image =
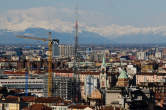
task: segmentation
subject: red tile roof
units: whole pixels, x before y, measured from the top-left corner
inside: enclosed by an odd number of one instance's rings
[[[68,100],[64,101],[64,104],[67,105],[72,104],[72,101],[66,101]]]
[[[120,108],[116,107],[115,108],[115,109],[113,108],[115,107],[109,106],[105,106],[107,107],[103,107],[101,110],[120,110]]]
[[[71,105],[67,108],[76,109],[84,109],[90,106],[86,105],[82,105],[78,104],[76,105]]]
[[[20,97],[16,96],[7,96],[6,99],[11,100],[16,100]]]
[[[7,102],[14,102],[12,103],[20,102],[20,97],[16,96],[8,96],[5,98],[0,100]]]
[[[25,72],[18,72],[8,71],[4,71],[4,74],[16,74],[25,75]]]
[[[22,101],[26,102],[30,102],[43,103],[61,103],[65,101],[63,100],[59,97],[40,97],[28,96],[24,96],[20,98],[22,99]]]
[[[51,110],[53,109],[45,105],[41,104],[34,104],[30,106],[27,110]]]
[[[92,72],[88,71],[86,72],[80,72],[81,75],[85,74],[86,75],[99,75],[101,73],[99,72]]]
[[[40,103],[62,103],[64,101],[59,97],[39,97],[35,99],[35,102]]]
[[[34,102],[35,101],[35,97],[33,96],[25,96],[21,97],[22,101],[27,102]]]

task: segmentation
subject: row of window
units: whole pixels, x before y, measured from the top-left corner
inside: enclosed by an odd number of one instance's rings
[[[1,82],[1,84],[6,83],[27,83],[25,82]],[[42,82],[27,82],[30,83],[44,83]]]

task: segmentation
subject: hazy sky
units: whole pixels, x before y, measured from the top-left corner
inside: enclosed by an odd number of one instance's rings
[[[59,8],[67,8],[74,9],[78,1],[79,7],[79,9],[82,10],[90,11],[104,14],[106,16],[112,17],[112,20],[114,21],[109,21],[107,20],[108,23],[120,24],[124,25],[128,24],[144,26],[142,25],[161,25],[166,24],[166,19],[165,21],[166,15],[166,8],[165,3],[166,5],[166,0],[0,0],[0,11],[2,12],[7,11],[13,9],[26,9],[30,8],[39,7],[51,6]]]
[[[163,31],[163,29],[165,33],[166,27],[166,0],[0,0],[0,13],[3,14],[9,12],[7,11],[16,10],[27,10],[33,8],[38,9],[36,8],[45,7],[55,7],[57,11],[55,12],[57,13],[58,9],[60,10],[65,9],[75,12],[72,10],[75,9],[77,2],[79,7],[80,14],[79,18],[82,23],[82,25],[91,25],[96,26],[94,25],[107,26],[106,28],[106,29],[110,29],[112,33],[112,28],[108,27],[109,26],[114,24],[119,26],[113,26],[119,29],[121,29],[120,25],[121,26],[125,26],[122,31],[126,31],[129,28],[135,30],[131,32],[125,32],[128,33],[149,32],[149,30],[154,32]],[[71,21],[74,19],[74,14],[69,13],[67,13],[72,15],[70,17],[66,15],[61,14],[59,10],[59,16],[56,14],[56,17],[66,22]],[[103,31],[99,29],[89,28],[90,27],[86,28],[94,32],[100,31],[102,32]],[[109,35],[110,32],[103,32],[104,34]],[[53,19],[55,18],[51,17],[49,18]],[[144,27],[149,27],[145,29],[144,28]],[[160,26],[164,26],[165,27],[160,27]],[[54,14],[53,12],[50,14]],[[8,18],[8,22],[10,21]],[[65,29],[67,30],[69,27]],[[18,24],[18,19],[17,22]],[[160,28],[155,28],[158,27]],[[124,33],[119,33],[122,34]]]

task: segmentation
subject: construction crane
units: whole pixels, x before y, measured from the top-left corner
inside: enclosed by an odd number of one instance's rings
[[[48,52],[49,50],[48,61],[48,97],[51,97],[52,95],[52,81],[53,83],[52,78],[52,47],[54,42],[57,42],[55,43],[59,44],[59,40],[57,39],[52,39],[52,36],[50,31],[49,33],[49,37],[47,38],[32,37],[28,36],[22,36],[20,35],[15,37],[27,39],[37,40],[40,40],[46,42],[44,41],[48,41],[48,50],[49,48]]]

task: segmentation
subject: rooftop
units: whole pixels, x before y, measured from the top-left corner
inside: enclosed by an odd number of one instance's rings
[[[24,110],[51,110],[53,109],[45,105],[41,104],[34,104],[32,105],[28,108],[24,108]]]

